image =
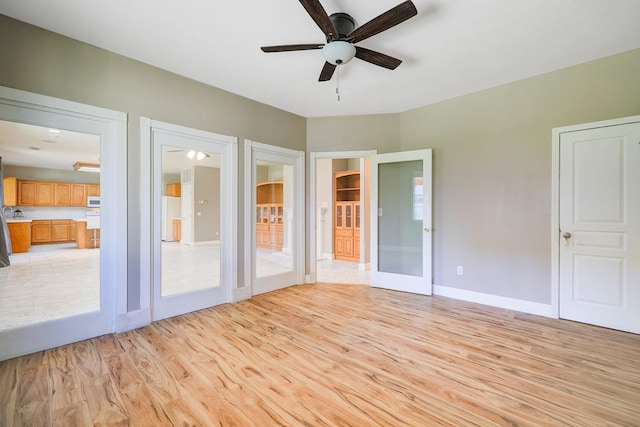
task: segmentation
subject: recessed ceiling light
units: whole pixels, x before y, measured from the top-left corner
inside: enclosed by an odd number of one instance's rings
[[[62,131],[55,129],[49,129],[48,131],[52,133],[58,134]]]
[[[40,149],[40,147],[30,146],[29,148],[30,150],[39,151]]]
[[[44,139],[46,140],[42,140],[42,142],[49,143],[56,143],[58,142],[54,140],[50,140]]]

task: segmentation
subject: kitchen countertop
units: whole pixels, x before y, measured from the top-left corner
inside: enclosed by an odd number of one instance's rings
[[[15,218],[11,217],[6,219],[7,223],[21,223],[28,222],[28,223],[32,222],[32,219],[24,218]]]

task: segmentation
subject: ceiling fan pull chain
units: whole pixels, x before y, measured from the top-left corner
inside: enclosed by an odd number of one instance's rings
[[[340,67],[339,64],[336,68],[336,90],[337,100],[339,103],[340,99],[339,87],[340,77],[339,79],[340,73]]]

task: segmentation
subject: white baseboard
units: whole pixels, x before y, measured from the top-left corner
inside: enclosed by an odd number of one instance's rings
[[[118,315],[116,319],[116,333],[125,332],[131,330],[136,329],[147,326],[151,323],[151,313],[149,309],[143,309],[122,314]]]
[[[250,286],[243,286],[245,287],[237,288],[233,289],[232,298],[233,296],[233,302],[237,302],[250,299],[251,297],[251,290]]]
[[[214,240],[210,241],[203,241],[195,242],[194,241],[193,246],[208,246],[220,244],[220,240]]]
[[[304,283],[307,284],[312,284],[316,283],[316,274],[310,274],[304,276]]]
[[[439,285],[434,285],[433,289],[434,295],[443,296],[490,306],[518,311],[548,317],[554,317],[551,304],[545,304],[488,294],[471,291],[450,287]]]
[[[359,271],[369,271],[370,269],[370,263],[359,263],[358,268]]]

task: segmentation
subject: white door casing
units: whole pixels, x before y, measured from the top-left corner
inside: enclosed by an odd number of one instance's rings
[[[640,333],[640,121],[625,124],[605,123],[600,126],[582,130],[576,129],[558,133],[559,141],[559,226],[556,230],[557,238],[559,296],[558,301],[558,315],[562,318],[631,332]]]
[[[432,295],[432,149],[375,155],[371,157],[371,215],[371,286],[427,295]],[[381,179],[381,172],[386,164],[395,164],[398,168],[393,174]],[[416,173],[407,173],[406,168],[411,163],[418,168]],[[398,179],[390,185],[381,181],[388,178]],[[391,236],[387,228],[396,225],[397,229]],[[408,239],[415,240],[413,248],[408,246]],[[393,213],[388,212],[390,204],[394,209]],[[417,184],[416,179],[421,179],[422,185]],[[385,204],[384,200],[388,201],[386,207],[380,207]]]

